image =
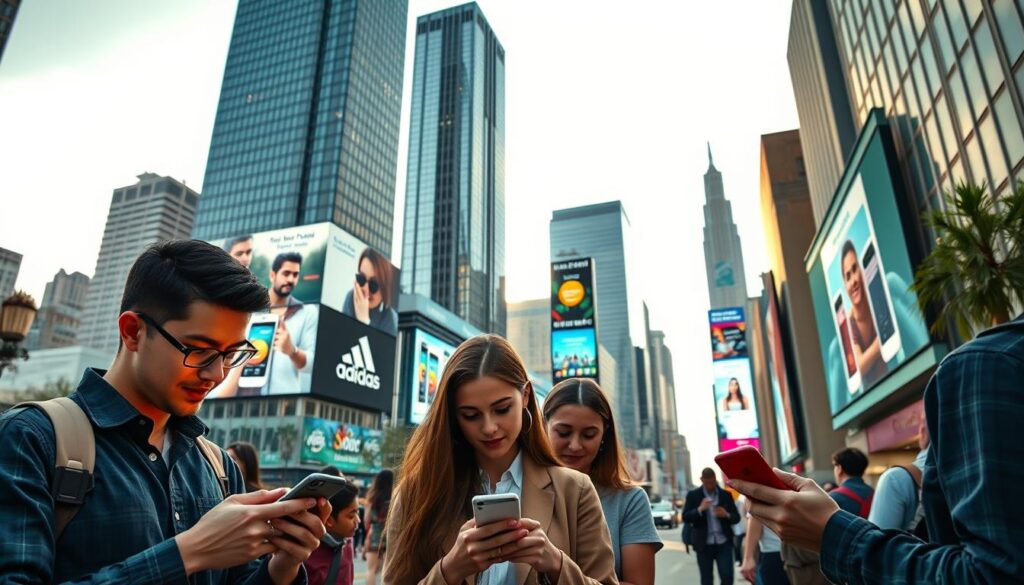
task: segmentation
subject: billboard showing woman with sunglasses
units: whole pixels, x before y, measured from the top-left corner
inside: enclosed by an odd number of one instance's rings
[[[398,315],[394,308],[396,279],[394,273],[394,269],[388,259],[374,249],[367,247],[360,254],[352,288],[347,293],[342,310],[343,314],[391,335],[397,335],[398,323]]]

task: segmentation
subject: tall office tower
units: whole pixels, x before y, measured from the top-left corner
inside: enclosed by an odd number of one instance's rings
[[[0,0],[0,61],[2,61],[3,53],[14,23],[20,4],[21,0]]]
[[[4,300],[13,293],[23,257],[21,254],[0,247],[0,301]]]
[[[403,292],[425,295],[483,331],[505,334],[506,328],[505,285],[505,53],[478,5],[471,3],[419,17],[417,24],[413,80],[401,279]]]
[[[84,314],[78,338],[78,344],[108,352],[112,356],[119,347],[119,336],[116,324],[125,283],[129,270],[139,254],[149,245],[158,241],[189,237],[193,227],[199,194],[173,178],[146,172],[138,176],[139,181],[133,185],[114,189],[94,274],[88,290]]]
[[[515,303],[508,303],[507,328],[507,338],[521,355],[528,370],[549,378],[552,369],[551,342],[551,299],[547,297],[541,299],[524,301]]]
[[[198,239],[212,239],[326,221],[331,221],[390,257],[408,0],[299,0],[284,2],[239,1],[209,153],[201,201],[194,234]]]
[[[657,438],[656,445],[663,455],[663,489],[677,498],[680,488],[676,485],[679,469],[679,459],[676,452],[678,442],[674,439],[678,434],[677,406],[675,397],[674,376],[671,351],[665,344],[665,335],[663,331],[653,330],[648,333],[648,349],[653,384],[655,391],[655,406],[654,413],[656,418]]]
[[[813,207],[816,226],[820,225],[843,171],[846,160],[856,140],[856,130],[826,0],[793,0],[787,56],[800,123],[800,138],[803,148],[807,182]]]
[[[709,168],[704,178],[706,201],[704,208],[705,225],[704,230],[704,243],[707,277],[711,308],[730,307],[742,307],[746,303],[747,295],[743,257],[740,239],[732,214],[731,204],[725,197],[721,173],[714,166],[710,145],[708,145]]]
[[[79,272],[68,274],[64,269],[60,269],[51,282],[47,283],[40,308],[33,323],[25,344],[28,350],[49,349],[76,345],[78,331],[86,301],[90,280],[88,276]]]
[[[617,415],[625,446],[631,448],[641,448],[638,397],[639,387],[635,347],[646,347],[643,307],[637,287],[636,269],[627,263],[626,258],[634,258],[630,222],[620,201],[604,203],[553,211],[550,227],[550,248],[552,261],[590,257],[594,258],[595,294],[599,308],[597,322],[598,341],[616,361]],[[601,365],[602,383],[605,368]]]
[[[837,71],[843,72],[857,132],[864,126],[871,108],[881,108],[890,121],[902,176],[918,215],[939,207],[939,192],[952,190],[956,182],[986,183],[999,194],[1024,177],[1024,58],[1024,9],[1019,2],[982,0],[961,3],[954,0],[865,3],[848,0],[831,0],[828,12],[839,56]],[[794,76],[794,93],[807,92],[820,93],[829,80],[821,75]],[[807,104],[797,100],[803,140]],[[820,220],[819,205],[816,201],[815,214]],[[812,146],[804,143],[805,154]],[[929,241],[921,235],[923,246]]]

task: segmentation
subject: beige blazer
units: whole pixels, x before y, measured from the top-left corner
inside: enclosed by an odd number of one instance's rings
[[[617,585],[610,536],[597,492],[588,476],[568,468],[540,466],[523,453],[522,516],[538,521],[550,541],[563,552],[562,568],[558,582],[551,585]],[[388,542],[394,543],[404,523],[399,493],[390,512],[387,524]],[[529,564],[515,563],[517,585],[539,585],[537,574]],[[419,585],[447,585],[440,570],[440,557],[427,574],[419,581]],[[384,561],[383,585],[410,585],[396,583],[388,577],[391,563],[403,553],[390,547]],[[445,539],[444,550],[450,550],[454,545],[461,522],[459,522]],[[475,585],[476,579],[474,575],[467,583]]]

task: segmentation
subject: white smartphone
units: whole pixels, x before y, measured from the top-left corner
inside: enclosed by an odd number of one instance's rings
[[[838,340],[843,353],[844,369],[848,385],[848,391],[852,394],[857,392],[861,385],[861,377],[854,351],[849,322],[843,300],[841,291],[837,291],[833,298],[833,308]]]
[[[250,320],[247,338],[258,351],[243,367],[238,383],[239,387],[258,388],[266,384],[272,365],[274,339],[278,322],[278,315],[271,313],[261,313],[253,316]]]
[[[879,338],[882,359],[887,362],[893,359],[900,349],[901,342],[891,301],[891,297],[881,259],[877,252],[874,240],[868,240],[861,261],[861,265],[864,277],[866,290],[874,318],[877,334]]]
[[[519,519],[521,517],[519,496],[513,493],[503,494],[481,495],[473,497],[472,502],[475,522],[477,527],[503,520]]]

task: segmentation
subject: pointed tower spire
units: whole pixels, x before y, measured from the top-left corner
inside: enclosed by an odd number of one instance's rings
[[[710,146],[710,142],[707,142],[707,147],[709,163],[709,169],[714,169],[715,167],[714,168],[713,158]]]

